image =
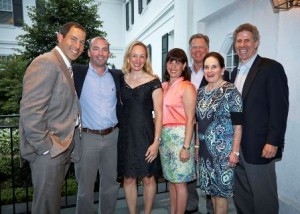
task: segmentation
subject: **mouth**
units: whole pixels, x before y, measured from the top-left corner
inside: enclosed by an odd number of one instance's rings
[[[70,50],[72,54],[73,52],[74,55],[78,55],[79,53],[79,51],[74,50]]]
[[[239,53],[244,54],[246,54],[248,51],[249,50],[243,49],[239,49]]]

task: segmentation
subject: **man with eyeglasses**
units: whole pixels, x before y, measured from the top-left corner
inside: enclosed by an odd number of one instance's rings
[[[73,67],[75,87],[80,101],[82,112],[82,125],[80,137],[74,139],[76,143],[81,144],[81,159],[74,163],[76,179],[78,183],[78,188],[76,210],[76,214],[94,213],[94,188],[97,177],[99,171],[99,206],[98,213],[105,214],[109,214],[114,213],[118,195],[119,185],[117,181],[117,144],[119,131],[117,115],[118,115],[117,109],[120,104],[119,95],[119,78],[122,73],[120,70],[112,69],[108,69],[107,65],[107,61],[110,56],[109,45],[108,41],[104,38],[100,37],[96,37],[91,40],[89,47],[88,54],[90,58],[89,65],[78,65]]]
[[[204,77],[203,66],[203,59],[205,55],[209,52],[209,37],[202,34],[198,33],[191,36],[189,40],[190,56],[191,54],[192,61],[190,69],[191,73],[191,81],[197,90],[201,87],[207,85],[207,81]],[[192,181],[187,184],[188,192],[188,198],[187,207],[185,213],[189,214],[198,212],[198,207],[199,197],[197,191],[197,180]],[[206,196],[206,203],[207,213],[213,213],[212,208],[210,196]],[[196,153],[195,157],[198,162],[198,153],[199,145],[195,146]]]

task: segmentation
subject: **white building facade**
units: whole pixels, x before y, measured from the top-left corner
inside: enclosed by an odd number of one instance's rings
[[[139,40],[143,42],[149,47],[153,68],[156,74],[161,77],[163,72],[163,58],[169,49],[176,47],[184,49],[189,56],[188,40],[193,33],[202,33],[208,35],[210,39],[210,51],[218,51],[227,59],[226,63],[229,68],[234,66],[233,60],[228,56],[232,51],[232,33],[237,26],[246,22],[256,25],[260,32],[261,38],[258,52],[261,56],[271,58],[280,62],[284,67],[288,77],[290,94],[290,105],[286,138],[286,144],[283,159],[277,163],[278,190],[280,201],[280,213],[300,213],[300,169],[298,165],[300,161],[300,145],[298,141],[300,136],[300,110],[297,106],[300,101],[300,70],[299,52],[300,48],[299,36],[300,32],[300,8],[274,13],[270,0],[155,0],[98,0],[100,4],[99,11],[100,18],[103,22],[103,30],[108,33],[107,38],[111,44],[111,52],[116,56],[108,61],[120,69],[123,62],[123,56],[126,47],[132,40]],[[21,33],[21,28],[10,25],[0,23],[0,56],[11,54],[17,45],[15,37]],[[35,0],[23,0],[23,7],[24,21],[30,23],[26,10],[26,6],[35,5]]]

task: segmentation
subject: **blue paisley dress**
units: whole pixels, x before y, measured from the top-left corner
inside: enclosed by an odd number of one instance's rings
[[[229,197],[233,196],[234,175],[234,168],[229,166],[229,156],[232,150],[234,133],[233,125],[238,125],[242,124],[242,99],[240,94],[234,85],[228,82],[222,85],[222,86],[211,91],[207,92],[205,87],[200,88],[197,93],[197,102],[196,111],[198,122],[198,135],[200,143],[199,156],[199,176],[200,188],[208,195],[223,197]]]

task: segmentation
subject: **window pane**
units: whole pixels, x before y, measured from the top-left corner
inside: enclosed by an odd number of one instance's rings
[[[237,66],[239,62],[239,59],[237,54],[235,52],[234,55],[234,65]]]
[[[227,52],[226,57],[226,70],[231,71],[232,71],[234,67],[238,66],[239,60],[237,55],[235,51],[234,52],[233,44],[231,44],[231,45]]]
[[[232,65],[232,57],[233,56],[229,55],[227,57],[227,67],[231,67]]]
[[[12,13],[12,0],[0,0],[0,11],[11,11]]]
[[[8,12],[0,11],[0,24],[6,24],[13,25],[13,18],[12,14],[13,16],[12,12]]]

